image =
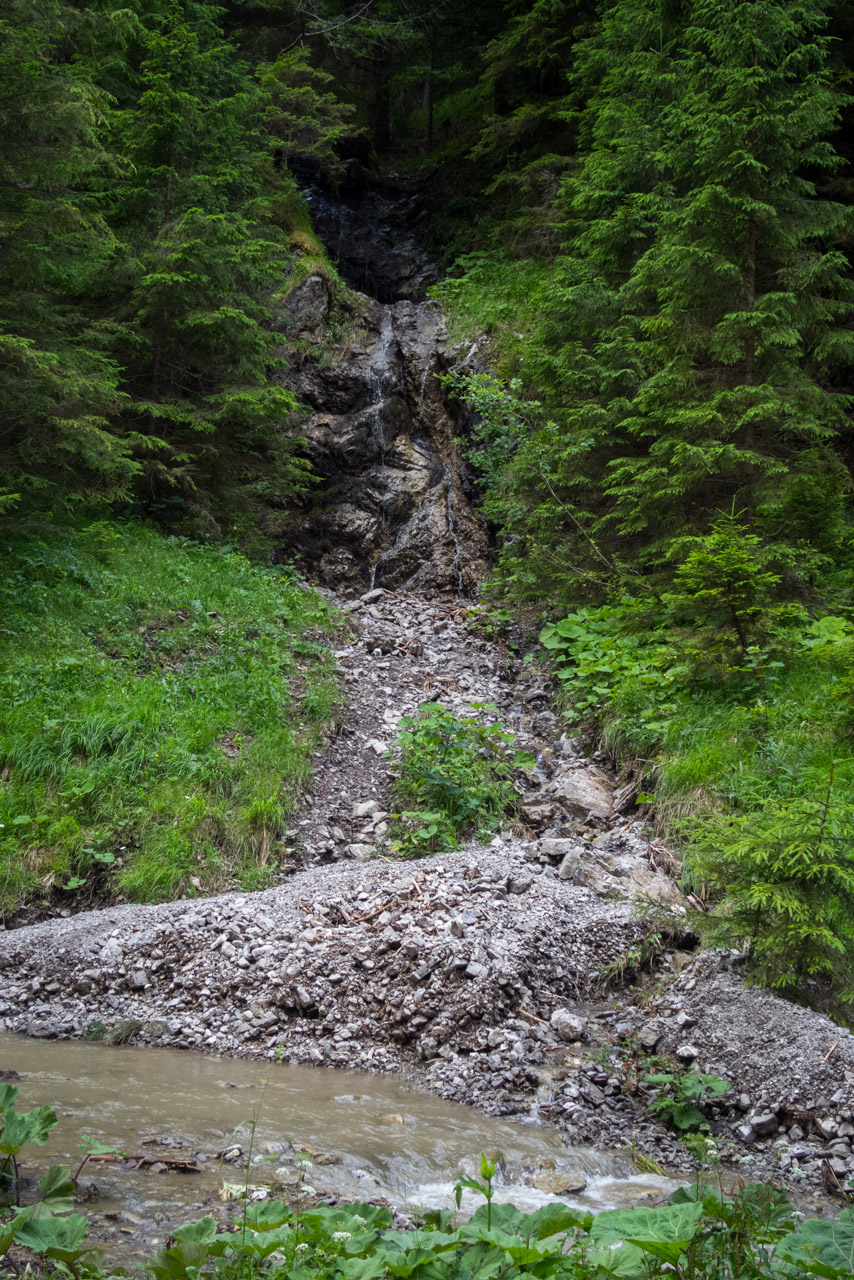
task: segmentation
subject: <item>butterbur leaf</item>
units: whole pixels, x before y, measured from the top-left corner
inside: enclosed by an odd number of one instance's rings
[[[0,1155],[17,1155],[25,1144],[29,1142],[39,1145],[46,1145],[51,1132],[57,1123],[57,1115],[51,1107],[45,1106],[23,1113],[12,1111],[6,1111],[5,1121],[0,1139]]]
[[[115,1155],[124,1156],[124,1152],[119,1148],[102,1143],[100,1140],[88,1135],[83,1135],[79,1144],[80,1149],[84,1151],[87,1155]]]
[[[598,1245],[613,1245],[624,1241],[672,1264],[676,1263],[696,1233],[703,1211],[702,1203],[697,1202],[651,1208],[641,1207],[628,1210],[607,1211],[597,1216],[590,1229],[591,1240]]]
[[[41,1203],[49,1212],[58,1214],[70,1212],[74,1206],[76,1188],[68,1169],[62,1166],[51,1166],[39,1181],[38,1185],[41,1196]]]
[[[151,1271],[157,1280],[187,1280],[187,1277],[195,1277],[209,1257],[209,1244],[199,1242],[181,1241],[170,1249],[158,1251],[147,1265],[147,1269]]]
[[[426,1226],[432,1230],[443,1233],[451,1233],[454,1229],[454,1222],[455,1216],[453,1212],[449,1210],[430,1210],[424,1214],[424,1222]]]
[[[14,1239],[16,1243],[27,1247],[40,1254],[45,1254],[59,1261],[72,1263],[91,1247],[85,1244],[88,1232],[88,1221],[80,1215],[35,1217],[31,1215],[15,1232]]]
[[[526,1237],[532,1236],[539,1241],[575,1228],[588,1232],[593,1221],[593,1215],[579,1212],[559,1203],[549,1203],[523,1218],[516,1228],[519,1234]]]
[[[0,1112],[5,1112],[13,1107],[19,1094],[19,1089],[12,1085],[4,1082],[0,1084]]]
[[[176,1229],[173,1233],[175,1239],[182,1242],[199,1243],[210,1243],[218,1233],[218,1224],[213,1217],[207,1216],[193,1223],[187,1224]]]
[[[346,1280],[377,1280],[386,1273],[386,1253],[380,1253],[368,1258],[340,1258],[335,1271]]]
[[[616,1248],[603,1248],[591,1249],[586,1256],[590,1276],[598,1276],[600,1272],[618,1277],[622,1280],[649,1280],[651,1268],[650,1257],[641,1249],[634,1245],[625,1243]]]
[[[20,1212],[8,1222],[0,1222],[0,1259],[7,1253],[13,1242],[18,1231],[24,1224],[32,1211],[28,1208]]]
[[[293,1216],[290,1210],[282,1201],[270,1200],[250,1206],[247,1210],[246,1217],[247,1222],[257,1230],[262,1231],[276,1228],[290,1221]]]
[[[838,1221],[819,1219],[807,1219],[802,1225],[800,1231],[785,1236],[776,1247],[775,1256],[800,1268],[808,1273],[830,1280],[849,1279],[854,1273],[854,1209],[849,1208],[842,1212]]]
[[[517,1235],[521,1234],[520,1227],[525,1217],[522,1211],[509,1204],[499,1203],[491,1206],[481,1205],[472,1216],[468,1225],[472,1228],[486,1228],[488,1223],[490,1231]]]

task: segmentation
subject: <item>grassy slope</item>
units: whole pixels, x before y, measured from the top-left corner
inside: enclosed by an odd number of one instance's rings
[[[318,595],[300,586],[284,571],[259,568],[238,555],[131,525],[98,524],[86,530],[45,532],[3,547],[0,562],[0,911],[9,912],[18,902],[58,891],[68,903],[116,893],[140,901],[237,884],[259,888],[272,877],[289,814],[310,770],[311,756],[337,700],[332,662],[319,637],[334,626],[333,614]]]

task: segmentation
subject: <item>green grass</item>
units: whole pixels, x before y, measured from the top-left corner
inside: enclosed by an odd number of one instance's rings
[[[536,295],[548,269],[545,263],[529,258],[515,258],[496,252],[467,254],[457,262],[463,274],[446,279],[430,290],[447,314],[450,339],[454,342],[470,340],[484,333],[491,338],[497,371],[502,376],[516,375],[522,371],[524,353],[530,342],[529,334],[535,323],[537,312]]]
[[[89,528],[21,537],[0,553],[0,911],[7,915],[20,902],[56,895],[69,904],[107,897],[154,900],[237,885],[260,888],[274,876],[287,820],[310,773],[311,755],[333,713],[337,695],[332,662],[321,636],[335,626],[334,615],[317,594],[298,585],[288,570],[257,567],[239,555],[133,525],[101,524]]]

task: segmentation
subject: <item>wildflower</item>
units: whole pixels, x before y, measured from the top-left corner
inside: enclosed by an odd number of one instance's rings
[[[352,1238],[352,1233],[345,1231],[339,1231],[332,1234],[332,1240],[343,1242]]]
[[[367,1223],[365,1219],[358,1215],[354,1215],[352,1220],[354,1224],[359,1227],[366,1227]]]
[[[297,1245],[295,1251],[298,1254],[306,1253],[309,1249],[309,1244],[304,1242]]]

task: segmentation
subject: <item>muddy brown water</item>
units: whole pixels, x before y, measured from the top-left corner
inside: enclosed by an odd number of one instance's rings
[[[108,1163],[88,1164],[80,1185],[96,1184],[98,1195],[86,1208],[94,1236],[111,1256],[135,1257],[164,1241],[171,1228],[209,1212],[223,1212],[224,1187],[244,1183],[247,1168],[222,1162],[217,1154],[236,1143],[248,1151],[254,1120],[252,1184],[283,1179],[286,1186],[300,1176],[320,1193],[351,1200],[386,1199],[397,1206],[452,1207],[454,1181],[462,1172],[475,1172],[481,1151],[499,1159],[497,1198],[530,1209],[555,1198],[595,1211],[634,1204],[667,1194],[675,1184],[667,1179],[637,1173],[627,1153],[568,1147],[560,1134],[540,1126],[492,1118],[470,1108],[412,1089],[389,1077],[329,1069],[212,1058],[179,1051],[107,1046],[77,1041],[47,1042],[0,1032],[0,1069],[18,1071],[19,1109],[50,1104],[60,1119],[47,1148],[26,1148],[22,1173],[35,1175],[54,1162],[77,1166],[83,1134],[133,1155],[196,1160],[199,1173],[132,1171]],[[534,1184],[569,1172],[585,1174],[588,1187],[580,1194],[551,1195]],[[309,1149],[298,1164],[291,1144]]]

